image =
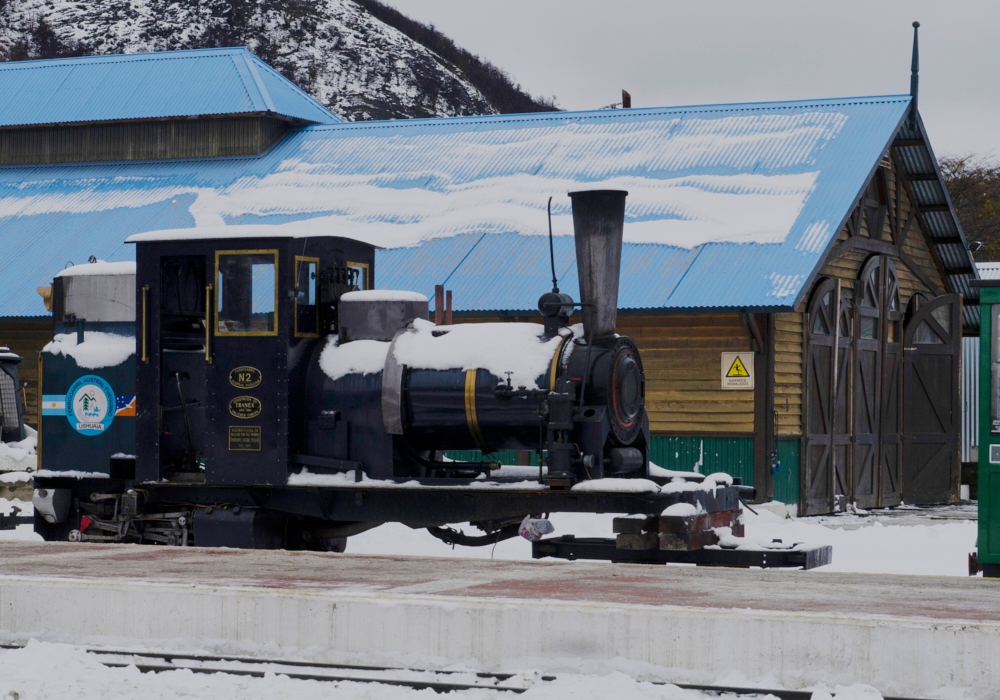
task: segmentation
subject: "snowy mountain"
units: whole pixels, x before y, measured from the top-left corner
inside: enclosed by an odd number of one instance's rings
[[[0,59],[9,60],[244,45],[302,87],[344,119],[355,120],[466,115],[505,112],[513,93],[518,111],[537,111],[555,108],[551,101],[535,100],[518,89],[502,71],[461,50],[437,32],[373,0],[100,0],[0,0]],[[427,47],[429,37],[449,51],[452,61]],[[496,76],[507,84],[497,93]],[[501,96],[491,101],[483,89]],[[465,71],[455,65],[456,56],[464,63]],[[470,72],[488,79],[469,79]]]

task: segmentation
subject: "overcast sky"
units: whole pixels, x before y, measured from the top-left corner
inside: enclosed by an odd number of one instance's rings
[[[1000,0],[681,0],[384,0],[418,21],[435,25],[459,45],[505,69],[533,95],[555,95],[561,109],[594,109],[620,100],[620,89],[629,89],[636,107],[908,93],[913,20],[920,21],[920,109],[936,155],[970,153],[1000,157]]]

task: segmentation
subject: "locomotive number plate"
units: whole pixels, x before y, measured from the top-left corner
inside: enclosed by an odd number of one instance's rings
[[[262,404],[257,398],[250,396],[239,396],[232,399],[229,404],[229,410],[232,416],[242,419],[250,419],[260,415],[262,408]]]
[[[256,368],[249,366],[240,366],[230,371],[229,379],[230,383],[235,387],[242,389],[251,389],[257,387],[262,382],[262,373]]]
[[[262,439],[261,426],[229,426],[228,447],[229,451],[261,451]]]

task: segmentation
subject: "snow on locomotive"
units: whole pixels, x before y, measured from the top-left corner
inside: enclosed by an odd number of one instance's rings
[[[241,230],[161,232],[132,236],[138,262],[82,265],[62,271],[53,281],[55,337],[42,353],[40,468],[35,480],[36,531],[51,540],[342,550],[347,537],[389,521],[425,528],[451,544],[486,544],[514,535],[527,516],[563,511],[640,514],[599,552],[567,537],[537,541],[535,555],[663,561],[670,550],[691,556],[718,540],[713,528],[724,526],[741,535],[739,500],[753,489],[698,475],[651,474],[642,360],[633,342],[615,333],[625,192],[591,191],[572,194],[581,304],[554,289],[538,302],[543,323],[433,325],[428,319],[428,301],[418,293],[375,290],[374,246],[333,236],[282,235],[263,226],[247,237]],[[543,466],[533,469],[448,460],[445,450],[534,450]],[[443,526],[466,522],[484,532],[474,537]],[[686,504],[679,519],[659,515],[676,504]],[[568,317],[581,306],[582,325],[570,326]]]

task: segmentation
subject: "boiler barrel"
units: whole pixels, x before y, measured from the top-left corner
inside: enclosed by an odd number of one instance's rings
[[[425,450],[503,449],[532,450],[539,448],[541,418],[539,412],[544,396],[516,397],[506,400],[497,399],[495,392],[499,379],[485,370],[438,370],[408,369],[404,381],[404,430],[407,441],[416,449]],[[548,387],[549,377],[540,377],[537,385]]]

